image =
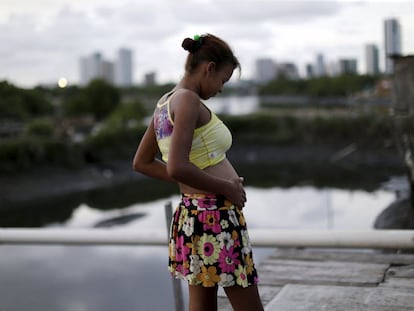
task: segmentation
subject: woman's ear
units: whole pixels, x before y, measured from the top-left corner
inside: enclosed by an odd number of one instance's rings
[[[216,63],[211,61],[212,62],[208,62],[207,67],[207,69],[206,67],[208,73],[213,73],[216,69]]]

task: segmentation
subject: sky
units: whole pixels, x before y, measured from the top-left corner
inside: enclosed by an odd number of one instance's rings
[[[65,77],[71,85],[80,82],[79,59],[95,52],[101,52],[105,60],[114,61],[118,50],[125,47],[133,50],[133,74],[135,83],[142,83],[145,73],[155,72],[158,83],[176,82],[182,77],[186,53],[180,45],[185,37],[192,37],[196,34],[213,33],[229,43],[242,65],[242,79],[253,79],[255,72],[255,61],[259,58],[271,58],[276,62],[292,62],[297,65],[300,73],[304,73],[305,63],[315,63],[317,54],[322,53],[327,64],[336,62],[341,58],[356,58],[360,73],[365,72],[365,61],[364,46],[370,42],[379,46],[382,69],[384,61],[383,21],[387,18],[398,18],[402,29],[402,54],[414,54],[414,1],[334,0],[317,1],[311,0],[105,0],[0,0],[0,81],[5,80],[22,87],[31,87],[41,84],[56,84],[59,78]]]

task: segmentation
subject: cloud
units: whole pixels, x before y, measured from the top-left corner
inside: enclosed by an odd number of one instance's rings
[[[206,32],[214,33],[229,42],[242,62],[244,77],[250,72],[256,58],[264,56],[295,62],[300,66],[314,58],[316,52],[324,52],[333,58],[342,54],[362,58],[363,44],[370,40],[382,46],[382,21],[386,16],[395,15],[404,23],[402,32],[407,34],[413,30],[412,21],[413,4],[408,2],[334,1],[320,1],[304,0],[290,1],[260,0],[240,0],[236,2],[229,0],[116,0],[71,0],[39,0],[35,3],[19,0],[3,0],[0,5],[0,41],[8,43],[0,45],[0,78],[25,85],[55,81],[62,75],[77,83],[79,74],[78,63],[80,57],[100,51],[106,59],[113,60],[119,47],[128,47],[134,50],[135,74],[137,83],[147,71],[156,71],[160,82],[177,80],[182,72],[185,54],[180,45],[183,38]],[[414,37],[406,35],[402,47],[414,46]]]
[[[263,0],[256,1],[242,0],[235,2],[231,0],[223,0],[221,1],[204,1],[206,2],[192,1],[174,2],[173,9],[176,16],[182,21],[192,23],[203,23],[207,22],[212,23],[246,23],[251,24],[267,22],[269,21],[277,23],[296,22],[325,16],[335,14],[341,9],[341,4],[336,1],[285,1]]]
[[[77,60],[77,55],[83,47],[88,45],[90,39],[88,38],[99,36],[99,29],[92,24],[85,13],[75,11],[68,7],[63,7],[44,27],[39,27],[40,22],[40,18],[32,15],[14,15],[9,18],[8,22],[0,25],[0,37],[3,42],[8,42],[0,50],[2,54],[5,54],[6,58],[0,59],[0,67],[11,76],[16,75],[23,79],[36,79],[35,75],[52,77],[57,79],[61,67],[68,63],[72,63]]]

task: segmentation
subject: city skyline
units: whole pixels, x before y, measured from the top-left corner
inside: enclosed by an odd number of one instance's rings
[[[185,0],[181,1],[161,0],[143,0],[138,2],[99,0],[74,1],[58,0],[54,1],[38,0],[35,4],[21,0],[0,2],[0,41],[8,43],[0,45],[0,80],[6,80],[21,86],[56,83],[61,76],[67,78],[69,85],[79,83],[79,58],[99,50],[104,55],[114,55],[119,46],[127,46],[134,51],[134,83],[142,83],[147,73],[155,72],[159,83],[178,81],[182,77],[186,53],[180,46],[183,38],[208,32],[219,35],[231,45],[242,65],[242,79],[254,78],[255,61],[260,58],[272,58],[278,63],[296,63],[302,77],[306,72],[306,64],[314,62],[316,55],[323,54],[325,65],[341,59],[356,59],[359,72],[364,73],[366,66],[365,45],[373,42],[379,49],[380,70],[384,71],[384,19],[395,17],[400,22],[403,34],[401,52],[405,55],[414,53],[414,17],[414,3],[410,1],[314,1],[240,0],[236,7],[231,0]]]
[[[113,61],[103,57],[102,52],[97,51],[87,56],[82,56],[79,61],[79,71],[80,85],[85,85],[94,79],[101,78],[114,85],[122,87],[128,87],[133,85],[133,71],[134,67],[133,58],[133,50],[124,47],[118,49],[116,58]]]

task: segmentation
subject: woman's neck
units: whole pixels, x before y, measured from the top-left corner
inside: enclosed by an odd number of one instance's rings
[[[175,89],[187,89],[192,91],[198,94],[201,88],[197,78],[193,75],[185,74],[185,75],[176,86]]]

